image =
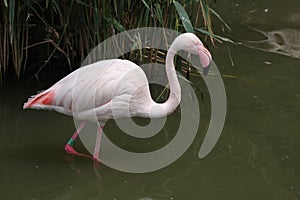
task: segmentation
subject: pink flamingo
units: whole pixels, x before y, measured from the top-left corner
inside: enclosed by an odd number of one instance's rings
[[[65,146],[66,153],[82,156],[91,157],[84,154],[79,153],[73,148],[73,144],[82,129],[89,120],[99,123],[93,157],[95,161],[99,161],[100,140],[103,127],[106,121],[113,118],[130,117],[137,116],[147,118],[156,118],[166,116],[174,111],[181,101],[181,90],[176,73],[173,60],[177,51],[183,50],[189,53],[198,55],[203,68],[204,74],[208,72],[208,67],[211,63],[212,59],[210,52],[206,49],[198,37],[191,33],[185,33],[180,35],[174,40],[169,49],[166,58],[166,72],[169,84],[170,92],[168,100],[163,103],[157,103],[152,100],[146,75],[140,67],[131,61],[119,59],[103,60],[78,69],[71,73],[48,89],[28,99],[22,108],[45,109],[50,109],[76,118],[84,121],[75,132]]]

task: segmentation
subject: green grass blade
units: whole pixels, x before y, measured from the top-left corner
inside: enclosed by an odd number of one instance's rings
[[[203,33],[207,35],[216,39],[221,40],[226,42],[230,42],[231,43],[236,44],[235,42],[228,38],[221,36],[217,35],[206,30],[201,28],[195,28],[196,31]]]
[[[142,0],[143,3],[147,8],[148,9],[151,11],[150,7],[149,6],[145,0]]]
[[[46,9],[48,9],[49,4],[49,0],[46,0],[46,7],[45,5]]]
[[[216,11],[211,8],[209,8],[210,12],[216,16],[226,27],[228,30],[231,30],[231,28],[223,19]]]
[[[160,6],[160,4],[155,4],[155,13],[157,18],[161,25],[163,24],[163,17],[162,10]]]
[[[35,14],[43,23],[47,28],[48,26],[48,24],[36,9],[30,4],[29,5],[30,10],[32,10],[34,14],[35,12]]]
[[[78,4],[88,8],[91,8],[89,7],[91,6],[86,3],[80,0],[77,0],[76,3],[78,3]]]
[[[126,29],[114,18],[110,16],[106,16],[108,17],[105,17],[105,19],[107,22],[112,24],[117,30],[121,32],[126,31]]]
[[[100,28],[99,24],[100,24],[99,18],[100,14],[97,3],[97,1],[94,1],[94,14],[93,16],[95,24],[94,29],[95,27],[96,34],[97,42],[100,42],[101,41],[99,31],[100,33]]]
[[[173,1],[173,3],[179,16],[184,27],[186,31],[187,32],[189,32],[193,33],[194,31],[193,27],[188,15],[187,14],[187,13],[183,7],[179,2],[175,1]]]
[[[64,17],[59,6],[55,0],[52,1],[52,2],[56,11],[59,15],[59,18],[64,21]]]
[[[15,0],[11,0],[9,6],[9,23],[10,37],[10,41],[11,45],[13,43],[14,35],[14,31],[15,23],[14,25],[15,11]]]
[[[130,35],[126,32],[126,30],[123,26],[123,25],[119,23],[116,19],[110,16],[109,17],[105,17],[105,20],[107,20],[107,22],[111,23],[117,30],[121,32],[125,32],[128,37],[131,41],[134,41]]]

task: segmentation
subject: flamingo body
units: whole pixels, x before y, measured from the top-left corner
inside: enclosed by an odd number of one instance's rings
[[[204,69],[208,69],[212,59],[210,52],[204,46],[197,36],[191,33],[186,33],[177,37],[169,48],[166,59],[166,72],[169,83],[170,93],[168,100],[163,103],[157,103],[152,100],[149,88],[149,84],[146,76],[142,69],[131,61],[118,59],[104,60],[80,68],[71,73],[48,89],[28,99],[22,108],[45,109],[54,110],[61,113],[72,116],[78,119],[86,121],[91,121],[104,123],[111,118],[130,117],[138,116],[148,118],[157,118],[165,116],[173,112],[179,104],[181,99],[181,91],[173,61],[177,51],[182,50],[198,55]],[[69,153],[79,155],[83,155],[76,152],[72,146],[74,141],[85,124],[85,122],[73,135],[64,149]],[[98,160],[99,148],[99,141],[96,141],[94,159]],[[97,138],[101,138],[102,126],[100,124]]]
[[[81,68],[73,72],[61,80],[45,91],[29,99],[27,103],[24,104],[24,108],[45,109],[51,109],[67,115],[73,116],[79,119],[97,121],[105,121],[111,118],[127,117],[134,116],[149,117],[149,111],[145,108],[148,108],[155,103],[151,98],[149,90],[148,81],[145,74],[142,69],[131,61],[118,59],[113,59],[109,60],[103,60]]]

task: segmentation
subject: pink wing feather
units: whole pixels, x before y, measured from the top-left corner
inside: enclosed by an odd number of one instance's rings
[[[23,108],[30,108],[35,105],[51,105],[52,101],[53,103],[53,98],[55,94],[53,90],[47,90],[45,91],[40,93],[28,99],[29,100],[25,103],[24,104]]]

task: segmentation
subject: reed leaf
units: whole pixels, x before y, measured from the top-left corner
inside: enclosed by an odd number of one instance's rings
[[[134,41],[132,37],[128,34],[125,28],[114,18],[110,16],[106,17],[105,16],[106,21],[112,24],[117,30],[121,32],[125,32],[125,33],[130,40],[133,41]]]
[[[15,25],[14,23],[15,19],[14,21],[15,17],[15,0],[11,0],[9,3],[9,23],[10,37],[10,41],[11,45],[13,43],[15,31],[14,30]],[[7,5],[7,2],[6,3]]]
[[[7,0],[3,0],[5,7],[9,7],[8,6]]]
[[[208,33],[213,33],[212,27],[210,14],[210,10],[208,4],[206,0],[201,0],[199,1],[200,5],[200,6],[202,10],[202,14],[204,22],[204,24],[206,28],[208,31]],[[210,38],[213,43],[214,43],[214,41],[212,35],[209,35]]]
[[[217,35],[206,30],[202,28],[195,28],[195,30],[211,37],[217,39],[220,43],[221,41],[228,42],[234,44],[235,44],[237,43],[228,38],[218,35]]]
[[[142,0],[138,1],[126,0],[78,0],[74,1],[64,0],[29,0],[23,1],[9,0],[0,0],[0,78],[3,82],[6,73],[14,71],[18,78],[27,73],[34,74],[38,78],[40,73],[46,66],[50,66],[50,61],[59,58],[63,58],[66,64],[73,70],[75,65],[79,66],[79,64],[92,49],[105,39],[118,32],[122,32],[132,28],[157,26],[169,28],[178,31],[193,32],[197,31],[210,37],[212,41],[226,42],[235,43],[228,38],[217,35],[213,31],[211,20],[211,14],[222,22],[229,31],[229,26],[221,16],[209,5],[214,0]],[[31,63],[26,67],[28,60],[32,61],[29,49],[35,49],[38,48],[43,49],[41,54],[46,56],[40,60],[35,60],[35,63]],[[111,47],[105,47],[103,52],[107,53]],[[127,35],[131,41],[136,42],[135,38]],[[141,56],[145,52],[140,52],[138,56]],[[10,66],[14,70],[7,70]],[[136,57],[138,61],[142,57]]]
[[[223,19],[214,9],[210,8],[209,7],[210,12],[216,16],[225,26],[228,30],[231,30],[231,28]]]
[[[163,17],[162,10],[160,6],[160,4],[156,3],[155,6],[155,13],[158,20],[161,25],[163,24]]]
[[[179,2],[175,1],[173,1],[173,3],[181,20],[182,23],[186,31],[186,32],[190,32],[193,33],[194,31],[193,27],[188,15],[187,14],[187,13],[184,8]]]

